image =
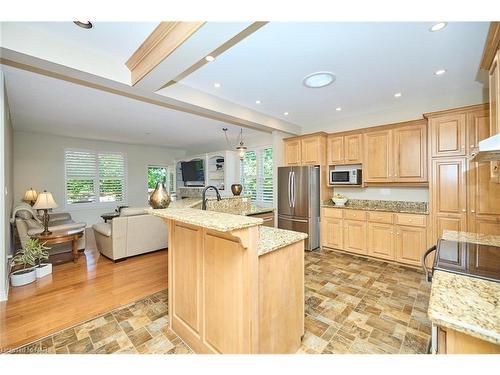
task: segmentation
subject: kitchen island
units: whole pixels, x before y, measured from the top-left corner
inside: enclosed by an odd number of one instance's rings
[[[304,331],[304,241],[306,234],[261,226],[264,221],[260,218],[187,208],[182,209],[169,208],[162,210],[148,210],[149,213],[163,218],[168,225],[169,236],[168,257],[169,325],[196,353],[294,353],[299,349]]]

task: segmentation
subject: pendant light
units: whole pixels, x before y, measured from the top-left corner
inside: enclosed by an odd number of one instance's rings
[[[240,128],[240,133],[237,141],[237,145],[236,150],[238,153],[240,160],[244,159],[247,148],[244,144],[243,139],[243,130],[244,129]],[[226,141],[229,146],[229,147],[233,148],[233,147],[230,142],[227,134],[228,128],[223,128],[222,130],[223,130],[225,135]]]

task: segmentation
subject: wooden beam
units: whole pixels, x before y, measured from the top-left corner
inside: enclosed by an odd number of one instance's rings
[[[183,43],[202,26],[206,22],[161,22],[146,39],[127,61],[125,65],[131,70],[131,82],[134,85],[179,47]]]
[[[490,68],[496,53],[500,46],[500,22],[491,22],[483,53],[480,65],[480,69],[489,70]]]

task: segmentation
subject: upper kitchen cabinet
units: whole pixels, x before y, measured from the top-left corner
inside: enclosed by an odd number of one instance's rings
[[[444,113],[443,115],[433,116],[429,117],[429,124],[431,143],[431,157],[457,156],[465,156],[466,150],[465,146],[466,138],[466,116],[462,113]]]
[[[332,135],[328,137],[327,145],[328,153],[328,165],[353,164],[362,164],[362,134],[351,134],[346,136],[338,135]]]
[[[284,140],[284,153],[285,165],[289,166],[306,165],[324,165],[326,160],[326,133],[315,133],[313,134],[290,138]]]
[[[389,125],[381,130],[370,131],[364,134],[364,148],[365,154],[363,167],[364,181],[367,183],[418,183],[424,183],[428,180],[427,173],[427,125],[425,120],[418,120],[396,125]]]
[[[393,182],[393,176],[392,137],[392,130],[384,130],[366,133],[364,136],[365,142],[365,150],[366,154],[363,172],[365,182]]]

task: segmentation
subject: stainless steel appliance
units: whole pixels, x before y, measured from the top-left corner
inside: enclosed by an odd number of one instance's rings
[[[347,169],[343,170],[335,169],[329,169],[329,181],[330,185],[362,185],[362,169]]]
[[[313,250],[319,247],[319,228],[320,206],[320,168],[317,166],[302,166],[298,167],[278,167],[278,228],[292,230],[307,233],[309,237],[305,242],[305,250]]]

